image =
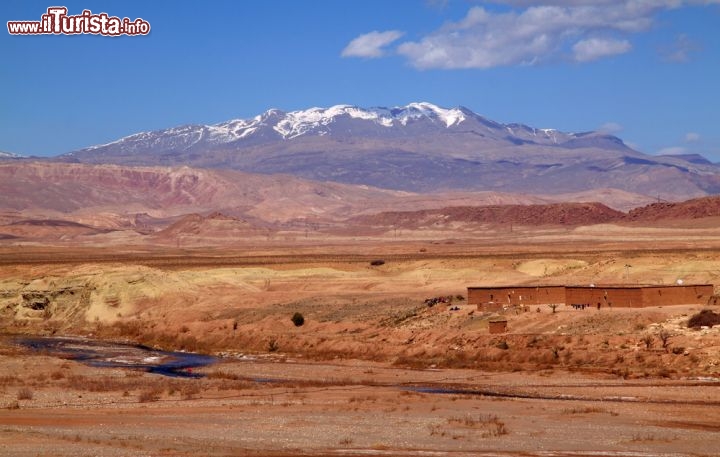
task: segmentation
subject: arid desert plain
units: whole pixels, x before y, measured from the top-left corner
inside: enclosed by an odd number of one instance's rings
[[[0,72],[0,457],[720,457],[720,0],[321,0],[215,1],[201,5],[188,1],[119,1],[53,2],[0,0],[2,68]]]
[[[688,319],[704,309],[717,310],[717,303],[633,308],[578,309],[543,305],[486,312],[466,302],[467,287],[519,284],[675,284],[679,278],[687,284],[717,283],[720,275],[720,232],[713,217],[686,223],[567,226],[500,226],[469,232],[453,229],[395,230],[373,235],[308,232],[209,242],[200,232],[179,242],[127,243],[111,234],[89,243],[81,237],[8,243],[0,247],[0,305],[3,329],[0,344],[0,444],[5,455],[35,456],[238,455],[717,456],[720,440],[720,327],[687,328]],[[32,335],[83,345],[83,341],[131,344],[98,357],[115,362],[106,366],[21,341]],[[171,356],[143,355],[144,348],[215,355],[215,363],[164,374],[131,365]],[[507,333],[489,334],[488,321],[501,315],[508,320]],[[303,316],[302,326],[292,322],[295,312]],[[432,307],[425,300],[445,297]]]

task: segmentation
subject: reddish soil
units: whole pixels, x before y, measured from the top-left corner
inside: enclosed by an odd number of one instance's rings
[[[634,209],[628,212],[626,220],[637,221],[652,222],[671,219],[690,220],[720,216],[720,197],[712,196],[674,203],[670,202],[656,203]]]
[[[0,365],[13,371],[1,379],[0,444],[8,455],[111,456],[157,455],[189,456],[272,455],[350,455],[395,456],[415,455],[568,457],[573,456],[715,456],[720,428],[720,408],[717,399],[718,382],[655,380],[622,381],[612,377],[547,370],[535,373],[498,373],[453,369],[410,370],[367,361],[341,360],[321,364],[278,355],[270,358],[232,358],[204,370],[209,376],[201,379],[173,379],[145,373],[112,369],[90,368],[76,362],[23,353],[6,344],[1,345]],[[455,393],[429,393],[426,388],[451,390]]]
[[[558,203],[543,205],[507,205],[464,207],[448,207],[435,210],[429,210],[398,212],[386,212],[374,215],[357,217],[350,221],[355,225],[377,225],[407,228],[413,228],[426,225],[430,226],[434,223],[448,224],[454,222],[469,222],[491,224],[550,225],[568,225],[572,226],[597,224],[621,221],[624,217],[624,213],[612,209],[600,203]]]
[[[246,239],[204,229],[236,220],[219,216],[203,219],[199,236],[163,247],[146,236],[109,238],[106,234],[50,242],[7,240],[0,248],[0,333],[9,334],[73,335],[134,342],[167,349],[208,352],[223,357],[223,363],[202,370],[209,375],[201,379],[174,379],[126,370],[88,367],[79,363],[21,350],[6,340],[0,341],[0,447],[9,455],[189,455],[415,455],[677,457],[718,455],[720,413],[720,327],[688,329],[688,318],[713,304],[577,311],[569,307],[502,310],[509,333],[489,335],[488,322],[498,316],[478,310],[463,300],[468,285],[631,283],[720,283],[720,234],[716,227],[685,229],[612,225],[569,227],[513,227],[513,231],[404,229],[396,234],[330,236],[319,231],[287,232]],[[427,306],[425,298],[453,296],[452,302]],[[296,327],[290,319],[298,311],[306,322]]]

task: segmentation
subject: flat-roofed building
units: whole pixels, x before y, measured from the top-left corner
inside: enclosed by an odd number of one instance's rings
[[[615,286],[566,286],[566,304],[583,304],[595,307],[635,307],[666,306],[688,304],[706,305],[713,295],[715,287],[711,284],[699,284],[695,285],[671,285],[663,286],[659,285]]]
[[[494,311],[517,306],[562,305],[580,305],[603,308],[608,307],[639,307],[679,305],[683,304],[706,305],[713,298],[714,288],[713,284],[695,284],[693,285],[608,285],[586,286],[557,286],[553,285],[521,286],[468,287],[468,304],[476,304],[479,310]]]
[[[565,303],[565,286],[498,286],[496,287],[468,287],[468,304],[474,304],[478,306],[478,309],[491,310],[497,310],[505,307],[518,306],[527,306],[551,304],[561,304]]]

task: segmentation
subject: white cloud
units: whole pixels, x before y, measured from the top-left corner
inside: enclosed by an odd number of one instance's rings
[[[674,146],[676,147],[667,147],[662,149],[657,152],[657,155],[679,155],[687,153],[687,149],[684,147],[680,147]]]
[[[585,61],[629,51],[631,45],[627,40],[593,38],[594,34],[610,35],[634,33],[646,30],[651,26],[653,13],[662,9],[662,1],[650,2],[639,0],[613,7],[592,5],[584,6],[533,6],[518,12],[514,11],[495,13],[478,6],[471,8],[462,20],[447,25],[416,42],[407,42],[400,45],[398,51],[409,58],[414,66],[421,68],[487,68],[507,65],[532,64],[553,58],[567,52],[567,46],[576,45],[575,55],[578,60]]]
[[[357,57],[374,58],[383,56],[384,52],[383,48],[387,46],[401,37],[404,33],[393,30],[382,32],[375,31],[361,35],[351,41],[342,51],[341,56],[346,57]]]
[[[623,130],[623,126],[617,123],[613,122],[607,122],[599,127],[597,131],[608,134],[615,134],[620,132]]]
[[[398,53],[405,56],[414,67],[422,69],[439,68],[445,69],[476,68],[484,69],[501,66],[530,65],[551,61],[573,59],[579,62],[587,62],[610,56],[629,52],[632,48],[630,36],[650,29],[661,11],[692,5],[707,5],[720,2],[720,0],[497,0],[483,2],[510,6],[500,10],[476,6],[470,8],[465,16],[458,21],[447,23],[435,31],[419,38],[399,44],[396,49]],[[378,57],[383,55],[383,49],[399,38],[399,31],[373,32],[356,38],[343,51],[342,56]],[[682,45],[674,58],[681,58],[685,49]]]
[[[580,41],[573,45],[573,51],[576,62],[586,62],[596,60],[603,57],[625,53],[631,49],[632,45],[626,40],[612,40],[593,38]]]
[[[693,132],[690,132],[685,135],[685,141],[689,143],[697,142],[700,140],[701,136],[697,133]]]
[[[662,6],[669,8],[676,8],[688,5],[701,5],[720,4],[720,0],[489,0],[485,3],[502,4],[516,6],[550,5],[573,6],[587,5],[594,6],[605,5],[609,6],[614,5],[624,5],[629,3],[635,6],[642,7],[648,4]]]

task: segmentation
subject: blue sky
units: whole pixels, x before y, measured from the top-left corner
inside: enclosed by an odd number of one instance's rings
[[[329,105],[394,106],[424,100],[446,107],[465,106],[490,119],[573,132],[601,129],[613,133],[643,152],[699,153],[720,162],[720,0],[500,0],[493,2],[465,0],[291,0],[190,2],[186,1],[90,1],[47,2],[6,0],[0,3],[1,21],[38,20],[49,6],[63,5],[74,15],[83,10],[148,21],[153,29],[148,36],[11,36],[6,29],[0,35],[0,151],[31,155],[55,155],[139,132],[193,123],[216,123],[231,119],[252,117],[270,108],[293,110]]]

